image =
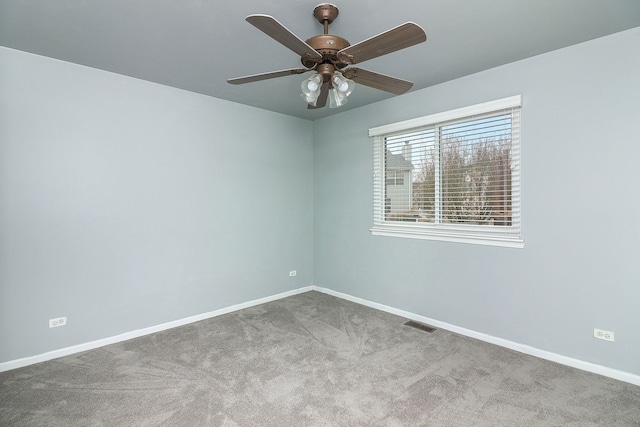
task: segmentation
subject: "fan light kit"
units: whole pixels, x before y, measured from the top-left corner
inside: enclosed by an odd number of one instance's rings
[[[320,4],[314,8],[313,15],[324,26],[324,33],[310,38],[304,41],[290,31],[274,18],[268,15],[257,14],[248,16],[245,20],[300,56],[303,67],[233,78],[226,81],[232,84],[242,84],[313,71],[314,75],[301,82],[302,97],[310,109],[321,108],[325,106],[328,98],[330,108],[336,108],[345,104],[349,95],[353,92],[356,83],[395,94],[403,94],[413,86],[412,82],[350,66],[421,43],[426,41],[426,35],[423,29],[413,22],[409,22],[352,45],[346,39],[328,33],[328,27],[338,15],[338,8],[331,4]]]

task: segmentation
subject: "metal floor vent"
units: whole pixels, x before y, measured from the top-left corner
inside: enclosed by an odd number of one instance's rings
[[[404,325],[415,328],[421,330],[425,332],[432,333],[436,331],[437,329],[429,325],[422,323],[410,320],[403,324]]]

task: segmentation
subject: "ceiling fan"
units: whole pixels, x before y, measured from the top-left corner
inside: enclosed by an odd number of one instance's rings
[[[303,68],[294,68],[233,78],[226,81],[231,84],[242,84],[314,71],[314,75],[304,80],[301,85],[302,96],[310,109],[325,107],[328,97],[331,108],[339,107],[347,103],[347,97],[353,90],[356,83],[395,94],[403,94],[413,86],[412,82],[350,66],[418,44],[426,41],[426,35],[423,29],[413,22],[408,22],[360,42],[352,45],[344,38],[328,33],[328,27],[338,15],[339,9],[334,4],[320,4],[314,8],[313,15],[324,27],[324,33],[303,41],[270,15],[256,14],[247,17],[246,21],[294,52],[300,55]]]

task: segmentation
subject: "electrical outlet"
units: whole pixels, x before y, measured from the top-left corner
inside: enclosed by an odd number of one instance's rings
[[[53,328],[63,326],[65,326],[67,322],[67,318],[65,317],[61,317],[59,318],[49,319],[49,328]]]
[[[296,270],[291,271],[289,272],[289,276],[292,277],[296,276],[297,274]]]
[[[614,332],[602,330],[600,329],[594,328],[594,337],[603,340],[613,342],[615,341],[615,337]]]

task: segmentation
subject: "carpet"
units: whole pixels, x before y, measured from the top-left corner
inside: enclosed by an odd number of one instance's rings
[[[558,364],[442,330],[430,333],[404,325],[406,319],[318,292],[312,291],[154,334],[14,370],[0,373],[0,426],[477,426],[640,426],[640,387]]]

